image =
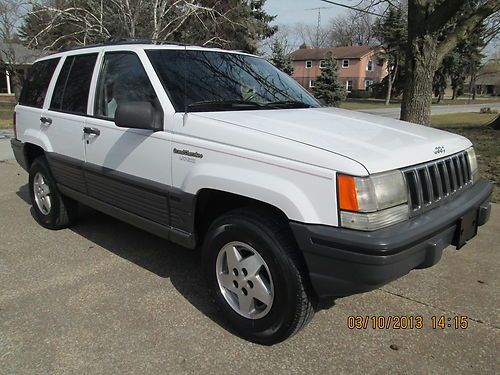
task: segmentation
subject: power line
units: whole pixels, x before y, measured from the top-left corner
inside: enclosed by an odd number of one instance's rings
[[[376,16],[381,17],[384,15],[380,14],[374,12],[368,11],[370,10],[361,9],[351,6],[335,2],[336,1],[324,0],[320,0],[320,1],[334,5],[341,7],[342,7],[360,12]]]

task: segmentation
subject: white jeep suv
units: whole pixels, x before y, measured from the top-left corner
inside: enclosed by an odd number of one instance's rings
[[[70,227],[78,217],[78,201],[190,249],[200,247],[210,291],[233,331],[250,340],[268,345],[285,339],[305,325],[312,316],[316,299],[372,290],[417,268],[428,267],[439,261],[444,248],[451,244],[460,249],[489,218],[491,183],[478,177],[476,158],[470,141],[460,136],[414,124],[333,108],[325,108],[289,77],[259,57],[243,53],[187,46],[132,43],[110,43],[65,51],[37,60],[24,86],[16,110],[16,136],[11,142],[18,163],[29,172],[29,189],[37,222],[49,229]]]

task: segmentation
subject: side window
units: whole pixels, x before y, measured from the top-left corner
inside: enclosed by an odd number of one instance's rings
[[[114,120],[115,112],[119,104],[130,102],[150,102],[158,111],[159,107],[159,102],[152,86],[139,58],[135,53],[125,52],[110,52],[105,54],[96,91],[95,116]]]
[[[50,106],[50,109],[66,112],[80,114],[86,114],[89,93],[92,76],[97,57],[97,53],[84,55],[68,56],[65,61],[56,83]]]
[[[34,64],[29,75],[24,84],[19,99],[19,104],[38,108],[42,108],[45,99],[46,93],[54,72],[60,59],[55,57],[54,59],[44,60]]]

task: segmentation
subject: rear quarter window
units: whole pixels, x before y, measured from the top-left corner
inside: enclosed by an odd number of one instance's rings
[[[47,90],[60,58],[55,58],[36,62],[33,66],[23,86],[19,100],[19,104],[32,107],[42,108],[46,96]]]

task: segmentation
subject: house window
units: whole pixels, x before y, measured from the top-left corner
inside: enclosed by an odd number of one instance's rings
[[[320,60],[320,69],[322,69],[326,68],[326,60]]]
[[[374,82],[373,80],[367,80],[369,79],[365,80],[365,90],[370,90],[370,89]]]
[[[349,66],[349,61],[348,59],[344,59],[343,61],[342,59],[342,67],[344,68],[348,68]]]
[[[369,71],[373,71],[373,60],[368,60],[367,65],[367,69],[365,70]]]
[[[353,90],[353,80],[347,80],[346,83],[346,90],[350,92],[351,91]]]
[[[312,62],[311,60],[307,60],[305,63],[305,67],[309,69],[310,68],[312,67]]]
[[[316,84],[316,81],[314,80],[310,80],[309,82],[309,86],[310,88],[314,88]]]

